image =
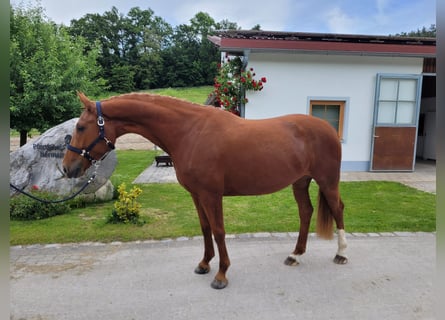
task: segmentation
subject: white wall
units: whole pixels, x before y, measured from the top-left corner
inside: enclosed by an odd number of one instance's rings
[[[343,161],[369,163],[370,157],[376,77],[376,73],[407,74],[420,74],[422,70],[423,58],[379,57],[332,55],[298,54],[282,53],[250,53],[248,67],[253,67],[257,78],[266,77],[267,82],[261,92],[247,92],[249,102],[246,106],[245,118],[252,119],[266,118],[293,113],[307,114],[309,109],[309,100],[316,98],[340,98],[348,101],[345,119],[343,149]]]

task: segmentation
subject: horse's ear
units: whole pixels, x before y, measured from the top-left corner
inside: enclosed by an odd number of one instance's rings
[[[77,91],[77,94],[79,98],[85,109],[91,112],[93,110],[94,106],[94,102],[88,99],[84,93],[79,91]]]

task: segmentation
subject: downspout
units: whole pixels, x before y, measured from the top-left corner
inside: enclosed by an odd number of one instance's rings
[[[240,109],[240,116],[241,118],[245,118],[245,106],[244,99],[246,95],[246,91],[244,87],[241,88],[240,96],[242,99],[241,98]],[[242,70],[246,70],[248,63],[250,51],[251,50],[247,49],[243,51],[243,59]]]

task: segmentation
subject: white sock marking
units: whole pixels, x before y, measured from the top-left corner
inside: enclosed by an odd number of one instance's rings
[[[288,257],[295,260],[297,264],[301,263],[299,261],[299,257],[302,255],[297,255],[293,253],[290,253]]]
[[[344,229],[339,229],[338,232],[338,248],[337,255],[344,257],[346,257],[345,252],[347,247],[347,243]]]

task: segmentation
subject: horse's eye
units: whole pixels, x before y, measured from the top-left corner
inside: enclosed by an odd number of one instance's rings
[[[83,132],[85,129],[85,127],[83,126],[77,126],[76,128],[78,132]]]

